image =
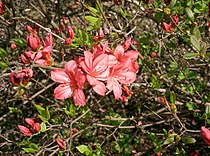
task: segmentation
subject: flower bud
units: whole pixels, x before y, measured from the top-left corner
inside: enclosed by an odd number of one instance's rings
[[[150,55],[151,58],[155,58],[157,54],[154,52],[153,51]]]
[[[33,131],[34,130],[37,132],[39,132],[41,128],[40,123],[35,123],[33,127]]]
[[[169,33],[173,32],[172,31],[171,27],[166,23],[164,21],[162,24],[162,28]]]
[[[60,149],[65,150],[64,140],[61,138],[57,138],[56,141]]]
[[[4,6],[3,2],[0,1],[0,15],[2,15],[4,13],[5,9],[5,4]]]
[[[27,127],[20,125],[18,125],[19,130],[25,135],[27,136],[31,136],[32,134],[32,133]]]
[[[33,128],[35,124],[34,120],[31,118],[25,118],[26,123],[32,127]]]
[[[74,32],[72,28],[73,27],[68,26],[67,28],[68,34],[71,40],[75,39],[74,38]]]
[[[31,48],[36,51],[41,45],[40,39],[39,39],[38,35],[34,34],[33,35],[32,33],[28,35],[26,41],[27,45]]]
[[[203,126],[201,128],[201,136],[204,141],[209,145],[210,145],[210,130],[206,128]]]
[[[14,43],[11,44],[11,49],[13,50],[17,48],[16,44]]]
[[[130,47],[131,43],[131,37],[130,37],[124,42],[123,47],[125,51]]]
[[[65,44],[68,45],[72,44],[71,43],[71,38],[66,38],[65,40]]]

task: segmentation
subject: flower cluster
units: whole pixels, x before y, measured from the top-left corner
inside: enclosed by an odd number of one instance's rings
[[[51,32],[45,39],[45,41],[42,45],[39,37],[40,36],[38,36],[36,31],[35,31],[29,26],[27,26],[27,28],[30,33],[27,37],[26,41],[29,48],[30,46],[31,50],[25,52],[25,55],[21,54],[21,59],[25,64],[29,64],[30,63],[29,60],[33,61],[34,63],[42,65],[47,66],[51,65],[53,60],[52,60],[50,52],[51,52],[53,44],[53,40]]]
[[[178,23],[179,19],[177,14],[175,15],[174,15],[172,19],[173,19],[172,22],[171,26],[168,24],[164,22],[162,24],[162,28],[169,33],[173,32],[174,29]]]
[[[84,84],[89,84],[97,94],[104,96],[107,90],[113,91],[115,99],[124,99],[124,96],[122,96],[124,90],[126,90],[127,95],[131,94],[126,87],[128,85],[135,81],[136,77],[136,73],[139,67],[136,61],[138,57],[138,52],[134,50],[127,50],[130,46],[131,42],[131,38],[128,38],[123,45],[118,45],[113,52],[108,46],[108,42],[103,43],[98,45],[94,44],[91,52],[87,50],[84,51],[84,56],[70,61],[66,63],[64,69],[59,69],[51,71],[51,79],[61,84],[55,88],[54,93],[56,99],[66,99],[70,97],[73,97],[74,102],[76,105],[83,106],[86,104],[85,95],[83,91]]]
[[[27,136],[31,136],[34,132],[39,132],[41,128],[40,123],[40,119],[38,118],[33,119],[31,118],[27,118],[26,117],[25,122],[32,128],[30,129],[24,126],[20,125],[18,125],[19,130],[25,135]]]

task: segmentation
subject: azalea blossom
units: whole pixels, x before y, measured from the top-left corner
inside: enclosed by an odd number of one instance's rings
[[[50,55],[52,49],[53,43],[52,35],[51,33],[46,37],[43,47],[37,52],[29,51],[25,52],[25,53],[27,57],[27,58],[22,54],[21,53],[21,58],[22,62],[27,63],[25,64],[29,64],[29,63],[28,59],[32,61],[34,61],[34,63],[42,65],[47,66],[51,65],[53,61],[51,57],[51,53]]]
[[[83,93],[82,87],[83,87],[86,80],[85,76],[82,72],[81,69],[79,69],[76,62],[74,61],[70,61],[66,63],[65,68],[66,69],[60,69],[51,71],[51,77],[55,82],[62,83],[57,87],[55,88],[54,93],[56,99],[62,99],[60,100],[66,99],[70,97],[73,97],[74,102],[76,105],[83,106],[86,104],[84,92]]]
[[[21,72],[19,73],[13,72],[10,74],[9,79],[10,83],[11,83],[18,86],[21,84],[26,85],[28,84],[28,82],[33,75],[33,70],[29,68],[23,68]]]
[[[94,58],[92,53],[89,51],[85,51],[84,54],[84,60],[80,62],[80,64],[82,68],[85,72],[87,74],[86,76],[87,80],[92,86],[94,91],[98,94],[104,96],[106,91],[106,87],[103,82],[100,81],[105,81],[109,74],[108,63],[108,56],[107,54],[103,54],[99,55],[98,56]]]

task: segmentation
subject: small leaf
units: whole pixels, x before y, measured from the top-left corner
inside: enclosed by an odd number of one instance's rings
[[[46,130],[46,126],[45,122],[43,122],[40,124],[41,128],[40,132],[45,132]]]
[[[208,46],[207,45],[205,42],[202,42],[201,46],[200,55],[201,57],[205,57]]]
[[[206,114],[210,114],[210,106],[208,105],[206,105],[205,112]]]
[[[199,40],[194,36],[196,35],[191,35],[190,38],[190,40],[193,46],[199,51],[200,51],[200,45]]]
[[[36,153],[38,150],[31,148],[22,148],[25,152],[30,153]]]
[[[202,40],[201,39],[201,35],[199,30],[196,26],[193,30],[193,36],[194,34],[198,41]]]
[[[194,21],[194,14],[190,8],[188,7],[187,6],[186,11],[187,15],[190,19],[193,23]]]
[[[0,57],[6,57],[7,53],[4,49],[0,48]]]
[[[12,107],[8,107],[10,111],[12,111],[14,113],[20,113],[21,112],[20,109]]]
[[[197,141],[193,138],[189,137],[182,137],[181,140],[186,144],[192,144],[196,142]]]
[[[5,62],[1,61],[0,62],[0,68],[7,68],[8,66]]]
[[[176,4],[176,0],[172,0],[170,3],[169,7],[170,7],[172,10],[175,5]]]
[[[89,148],[87,148],[89,147],[85,145],[81,145],[76,147],[79,152],[83,154],[84,153],[87,155],[89,155],[91,152]]]
[[[172,92],[174,91],[170,92],[170,102],[175,104],[175,102],[176,96],[174,92]]]
[[[35,104],[35,106],[39,113],[39,114],[43,113],[41,112],[46,110],[42,107],[43,106],[37,105]]]
[[[200,54],[196,53],[186,53],[184,56],[185,59],[192,59],[198,56]]]
[[[166,145],[171,143],[174,142],[174,136],[171,136],[167,138],[163,143],[163,145]]]

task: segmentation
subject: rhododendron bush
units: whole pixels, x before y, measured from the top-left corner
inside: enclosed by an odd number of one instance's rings
[[[1,130],[0,141],[0,155],[88,155],[92,156],[115,155],[188,155],[192,156],[209,155],[210,135],[210,63],[209,59],[210,25],[210,0],[205,1],[165,0],[88,0],[44,1],[16,1],[0,0],[0,92],[0,100],[1,104],[0,111]]]

